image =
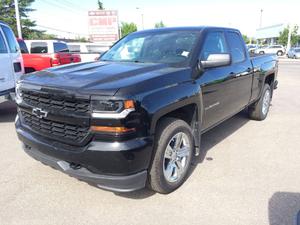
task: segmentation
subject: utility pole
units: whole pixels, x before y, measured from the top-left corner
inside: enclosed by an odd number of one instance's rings
[[[263,27],[262,26],[262,19],[263,13],[263,9],[261,9],[260,12],[260,23],[259,28]]]
[[[290,22],[289,26],[288,39],[286,52],[287,50],[288,52],[291,47],[291,38],[293,26]]]
[[[21,27],[20,18],[19,9],[18,0],[14,0],[15,6],[15,11],[16,21],[17,25],[18,37],[22,39],[22,34]]]

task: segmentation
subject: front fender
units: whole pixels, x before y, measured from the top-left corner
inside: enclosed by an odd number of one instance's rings
[[[143,97],[141,106],[143,107],[148,114],[149,124],[149,129],[150,135],[155,134],[155,131],[158,120],[163,116],[175,110],[194,103],[197,107],[197,113],[196,120],[200,126],[202,119],[202,96],[200,86],[196,83],[192,81],[178,84],[160,89]]]

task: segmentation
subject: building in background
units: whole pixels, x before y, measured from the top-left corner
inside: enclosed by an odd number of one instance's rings
[[[119,30],[118,11],[116,10],[96,10],[92,11],[89,11],[88,14],[89,20],[88,18],[89,24],[89,37],[90,41],[96,43],[100,44],[104,46],[110,46],[114,44],[115,42],[119,40]]]
[[[287,25],[285,24],[276,24],[278,25],[269,26],[260,28],[256,30],[256,34],[255,37],[259,42],[260,43],[270,45],[277,44],[278,37],[280,36],[280,32],[282,32]]]

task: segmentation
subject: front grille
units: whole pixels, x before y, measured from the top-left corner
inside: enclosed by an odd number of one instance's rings
[[[23,101],[29,105],[40,108],[45,109],[52,111],[62,111],[72,113],[82,113],[80,114],[89,113],[90,111],[90,104],[89,100],[85,99],[77,99],[60,94],[61,95],[41,92],[37,92],[28,90],[22,90],[21,92]]]
[[[88,135],[89,127],[85,126],[81,126],[54,121],[42,118],[41,119],[31,114],[24,111],[21,111],[23,123],[29,127],[31,129],[39,133],[40,134],[45,135],[64,142],[74,143],[75,144],[79,143]]]

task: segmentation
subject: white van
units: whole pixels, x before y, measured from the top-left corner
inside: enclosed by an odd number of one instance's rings
[[[13,32],[8,25],[0,21],[0,103],[1,103],[11,98],[11,97],[15,91],[15,83],[23,73],[24,75],[24,70],[23,61],[19,45],[18,44]]]
[[[77,42],[79,43],[67,43],[69,49],[71,53],[79,54],[82,62],[88,62],[95,61],[101,54],[109,49],[109,47],[94,43],[81,43]]]

